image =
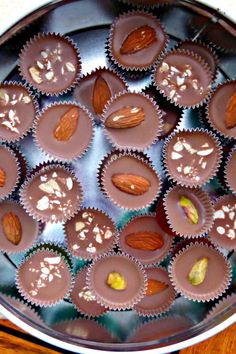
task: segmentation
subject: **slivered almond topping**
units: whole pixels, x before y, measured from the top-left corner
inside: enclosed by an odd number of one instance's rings
[[[9,213],[4,214],[2,218],[2,225],[4,233],[6,237],[12,244],[17,245],[20,243],[22,236],[22,228],[20,220],[18,216],[12,212],[7,212]]]
[[[5,186],[6,179],[6,175],[5,171],[1,168],[0,169],[0,188]]]
[[[145,178],[137,175],[129,174],[114,174],[112,177],[112,182],[115,187],[126,193],[137,196],[137,195],[141,195],[145,193],[149,190],[150,186],[150,182]]]
[[[147,25],[145,25],[136,29],[130,33],[128,35],[125,39],[121,47],[120,52],[122,55],[127,54],[133,54],[142,50],[148,47],[152,44],[157,40],[155,30],[151,27]]]
[[[105,106],[108,101],[111,97],[111,92],[109,87],[107,83],[102,76],[98,76],[95,82],[93,92],[93,102],[92,100],[94,110],[97,115],[101,115],[103,112]]]
[[[69,109],[58,121],[53,134],[55,138],[59,141],[67,141],[71,139],[71,138],[74,134],[77,128],[79,117],[79,108],[75,107]]]
[[[148,296],[156,295],[156,294],[160,293],[169,287],[169,285],[160,281],[153,279],[148,279],[148,284],[146,294]]]
[[[129,106],[131,107],[125,107],[118,110],[111,114],[107,119],[104,125],[108,128],[124,129],[129,128],[135,127],[139,125],[144,121],[145,117],[145,113],[143,108],[141,107],[133,107]]]
[[[163,247],[164,243],[163,236],[156,232],[146,231],[142,231],[140,232],[128,234],[125,238],[126,243],[129,247],[141,250],[150,251],[154,251]]]

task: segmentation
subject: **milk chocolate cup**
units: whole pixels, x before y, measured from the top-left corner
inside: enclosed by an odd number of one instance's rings
[[[185,129],[173,132],[166,140],[163,150],[163,162],[168,176],[172,181],[176,182],[182,186],[191,187],[200,187],[212,179],[216,174],[220,166],[222,155],[222,150],[218,138],[211,132],[204,129],[195,128],[197,129]]]
[[[165,55],[154,68],[152,76],[152,81],[161,94],[177,106],[183,108],[197,108],[204,104],[208,99],[211,92],[212,78],[211,69],[205,61],[194,52],[187,50],[177,49],[179,50],[172,50]]]
[[[39,108],[38,103],[34,95],[30,89],[24,84],[20,82],[10,81],[5,81],[0,84],[0,140],[10,143],[16,142],[25,137],[29,133],[32,127],[33,122],[38,113]]]
[[[38,249],[36,249],[26,256],[17,270],[16,277],[16,285],[18,290],[25,300],[37,306],[44,307],[51,307],[58,303],[68,296],[71,290],[71,286],[73,285],[73,278],[67,258],[57,250],[53,250],[53,247],[45,247],[41,244]]]
[[[105,157],[101,163],[98,172],[98,182],[102,191],[113,203],[122,208],[130,210],[139,210],[151,205],[159,196],[161,189],[161,181],[160,177],[152,165],[149,158],[144,154],[130,151],[116,152],[118,151],[113,151]],[[131,176],[132,182],[135,175],[146,180],[145,184],[148,183],[148,188],[145,189],[144,193],[137,195],[134,193],[126,192],[117,187],[112,180],[115,177],[121,175],[127,175]],[[131,183],[130,188],[136,188],[136,186]]]
[[[169,189],[164,198],[164,203],[166,215],[170,226],[175,233],[181,236],[189,238],[193,238],[200,237],[204,235],[212,228],[213,222],[213,215],[214,211],[212,203],[208,193],[198,188],[189,188],[178,186],[174,187]],[[183,208],[181,205],[181,200],[184,205]],[[189,203],[188,207],[184,204]],[[193,216],[193,212],[192,207],[195,211]]]
[[[225,168],[224,173],[225,182],[227,186],[232,193],[236,195],[236,179],[234,173],[234,172],[236,169],[236,145],[235,145],[228,157]]]
[[[65,93],[74,88],[80,77],[81,71],[81,62],[79,50],[71,38],[55,33],[39,33],[26,43],[21,51],[19,61],[19,72],[23,79],[32,87],[40,93],[50,96],[57,96]]]
[[[145,72],[149,69],[151,69],[156,62],[166,50],[169,40],[164,28],[157,18],[153,16],[149,13],[144,11],[130,11],[132,12],[125,13],[116,18],[113,22],[110,30],[108,44],[108,53],[113,63],[120,69],[129,72]],[[128,37],[131,33],[141,28],[144,30],[150,30],[152,38],[150,42],[149,33],[146,39],[147,43],[144,43],[143,46],[134,48],[124,48],[124,44]]]
[[[46,154],[49,159],[51,159],[66,162],[70,162],[78,158],[81,158],[88,150],[91,146],[94,136],[94,124],[92,116],[88,110],[84,106],[72,101],[70,102],[57,102],[47,105],[40,113],[36,121],[35,120],[33,131],[34,141],[41,151]],[[71,131],[67,130],[70,135],[66,135],[64,130],[66,122],[65,117],[70,123],[67,127]]]
[[[191,244],[181,251],[172,259],[169,270],[172,283],[177,292],[186,298],[190,300],[201,302],[206,302],[217,299],[221,295],[224,293],[229,286],[231,279],[231,266],[224,256],[214,248],[205,244],[196,242]],[[201,271],[202,277],[198,277],[199,273],[192,274],[191,281],[189,278],[192,267],[196,265],[197,262],[204,258],[208,260],[206,271],[207,272]],[[196,280],[196,285],[192,285],[192,282]],[[198,276],[194,280],[193,276]]]
[[[19,162],[13,150],[8,147],[8,146],[1,144],[0,145],[0,202],[8,197],[15,191],[19,184],[20,178],[20,173],[21,171]]]
[[[123,310],[130,309],[144,297],[147,289],[147,277],[145,271],[140,263],[132,257],[125,254],[121,254],[109,253],[111,254],[104,255],[95,260],[89,267],[87,275],[87,286],[94,294],[98,303],[113,310]],[[124,279],[124,287],[120,290],[116,287],[112,288],[113,284],[108,285],[108,277],[114,273],[115,273]]]
[[[83,194],[81,186],[79,182],[71,171],[65,167],[59,164],[53,164],[41,169],[26,180],[20,191],[20,199],[23,206],[29,215],[39,221],[53,223],[64,222],[68,219],[74,216],[83,200]]]
[[[103,126],[105,135],[115,149],[123,150],[132,149],[139,151],[146,149],[157,142],[163,129],[163,125],[162,114],[157,104],[153,100],[153,99],[143,93],[127,92],[123,92],[114,96],[113,96],[106,106],[102,116]],[[131,126],[129,125],[125,128],[122,124],[122,118],[127,119],[130,115],[129,122],[132,118],[135,122],[139,121],[138,125]],[[118,128],[119,119],[121,122],[120,128]],[[111,122],[110,122],[111,116],[112,118]]]

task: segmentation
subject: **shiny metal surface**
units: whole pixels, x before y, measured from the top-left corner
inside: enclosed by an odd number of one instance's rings
[[[155,353],[163,353],[173,351],[195,343],[216,333],[235,321],[235,304],[225,310],[209,322],[202,322],[213,303],[206,305],[192,302],[181,297],[177,298],[169,315],[180,315],[191,321],[192,327],[188,330],[177,335],[149,343],[130,344],[125,342],[134,329],[141,324],[144,320],[131,311],[120,314],[116,312],[110,312],[104,316],[99,321],[112,332],[116,339],[112,344],[95,342],[64,334],[53,331],[51,326],[60,320],[70,319],[79,315],[67,299],[55,307],[44,309],[35,309],[40,313],[45,323],[45,327],[34,322],[15,307],[14,308],[2,298],[0,293],[1,311],[11,320],[34,335],[52,344],[80,353],[89,353],[89,348],[95,350],[118,350],[122,351],[155,349]],[[89,73],[98,66],[107,66],[108,62],[104,51],[110,25],[113,19],[118,13],[130,8],[118,1],[107,0],[97,1],[93,0],[67,1],[56,0],[21,21],[17,25],[18,34],[11,38],[16,28],[10,29],[0,40],[0,80],[19,80],[17,68],[17,58],[21,47],[29,37],[41,31],[59,32],[71,36],[78,45],[81,53],[83,74]],[[199,38],[207,41],[207,28],[212,22],[216,23],[222,21],[235,30],[235,25],[207,7],[188,0],[189,1],[174,1],[175,6],[159,8],[153,11],[164,24],[171,39],[170,48],[181,39],[190,38]],[[111,150],[111,145],[103,138],[100,126],[96,128],[95,140],[89,152],[81,159],[74,163],[74,168],[80,179],[86,194],[84,206],[96,206],[109,213],[116,221],[118,226],[122,226],[134,214],[129,212],[125,213],[104,198],[97,186],[96,175],[98,165],[103,156]],[[14,284],[15,270],[25,254],[9,257],[0,253],[0,292],[18,296]],[[236,76],[236,54],[226,54],[220,50],[220,70],[217,83]],[[46,160],[45,156],[32,145],[32,137],[28,136],[20,143],[20,147],[26,156],[30,167]],[[44,230],[40,240],[64,243],[64,237],[60,225],[55,226],[47,226]],[[196,127],[201,125],[198,110],[189,110],[185,112],[182,127]],[[158,171],[164,176],[159,158],[163,142],[159,142],[147,151]],[[128,80],[129,88],[135,91],[140,91],[150,83],[150,75],[140,80]],[[234,280],[229,292],[236,291],[236,260],[235,255],[225,253],[229,258],[234,270]],[[205,187],[212,194],[220,192],[220,187],[215,179]],[[40,108],[56,99],[41,97],[40,102]],[[74,260],[75,271],[84,263]],[[71,94],[57,100],[71,99]],[[163,266],[168,266],[168,259],[163,262]],[[201,20],[198,28],[199,19]]]

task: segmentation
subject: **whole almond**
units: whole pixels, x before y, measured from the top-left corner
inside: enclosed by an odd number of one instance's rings
[[[109,87],[106,81],[100,76],[98,76],[95,82],[93,90],[93,102],[92,100],[94,110],[97,115],[101,115],[103,112],[105,106],[110,99],[112,95]]]
[[[6,175],[5,171],[1,168],[0,169],[0,187],[4,187],[5,185],[6,179]]]
[[[126,243],[129,247],[141,250],[148,251],[154,251],[163,247],[164,243],[163,236],[156,232],[146,231],[147,232],[142,231],[140,232],[128,234],[125,238]]]
[[[59,141],[68,141],[74,134],[77,128],[79,117],[79,108],[75,107],[71,108],[59,119],[54,131],[54,137]]]
[[[225,124],[227,129],[231,129],[235,127],[236,125],[236,91],[231,97],[229,101],[226,109],[225,118]]]
[[[157,40],[155,30],[151,27],[147,25],[145,25],[136,29],[130,33],[128,35],[124,41],[121,47],[120,52],[122,55],[125,54],[133,54],[137,52],[146,48],[152,44]]]
[[[147,296],[151,296],[160,293],[169,287],[169,285],[160,281],[153,279],[148,279],[147,289],[146,294]]]
[[[22,228],[20,220],[18,216],[12,212],[7,212],[9,213],[4,214],[2,218],[2,225],[4,233],[6,237],[12,244],[17,245],[20,243],[22,236]]]
[[[105,122],[105,126],[108,128],[112,128],[121,129],[131,128],[135,127],[139,125],[144,121],[145,117],[145,113],[142,107],[133,107],[129,106],[131,107],[125,107],[118,110],[114,112],[107,118]]]
[[[145,178],[137,175],[129,174],[114,174],[112,177],[112,182],[114,186],[123,192],[133,195],[137,196],[138,195],[142,195],[148,191],[150,187],[150,182]]]

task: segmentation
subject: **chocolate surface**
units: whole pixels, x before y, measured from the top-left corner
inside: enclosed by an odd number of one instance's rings
[[[111,335],[106,329],[106,328],[101,325],[97,322],[92,320],[86,319],[77,319],[75,320],[67,321],[59,323],[60,324],[53,325],[53,329],[59,332],[60,332],[73,336],[92,341],[106,343],[106,342],[110,343],[114,342],[114,340]]]
[[[211,135],[206,132],[197,130],[193,131],[184,130],[172,136],[167,145],[166,152],[166,166],[171,177],[176,181],[190,187],[199,186],[205,183],[213,176],[220,159],[219,147],[216,144],[216,142]]]
[[[235,148],[230,156],[230,157],[225,170],[225,175],[226,181],[228,185],[232,191],[232,192],[236,194],[236,180],[235,176],[236,166],[236,150]]]
[[[210,239],[216,244],[229,250],[236,250],[236,196],[230,195],[226,195],[226,196],[219,198],[216,202],[214,206],[215,211],[214,214],[214,223],[212,228],[209,234]]]
[[[103,313],[106,312],[106,308],[97,303],[96,299],[94,295],[89,289],[86,284],[87,268],[84,268],[77,274],[72,292],[71,293],[70,297],[73,303],[80,312],[91,316],[99,316]]]
[[[92,266],[90,274],[88,276],[88,281],[89,289],[91,289],[99,302],[107,306],[111,309],[123,309],[130,308],[143,297],[143,292],[145,289],[145,282],[144,273],[134,261],[125,256],[119,255],[109,255],[111,256],[104,257],[95,262]],[[126,282],[126,288],[123,290],[116,290],[107,285],[107,279],[110,273],[116,272],[123,276]]]
[[[15,141],[24,135],[31,127],[36,114],[36,109],[35,105],[31,96],[26,88],[18,84],[10,83],[2,83],[0,86],[0,139],[8,141]]]
[[[18,285],[21,293],[33,303],[43,306],[49,306],[50,304],[54,304],[65,297],[70,290],[71,282],[71,276],[70,271],[64,259],[55,252],[47,250],[42,250],[35,254],[34,254],[21,265],[18,270]]]
[[[170,224],[175,232],[182,236],[191,237],[198,236],[203,234],[207,232],[211,226],[213,221],[213,210],[210,198],[208,196],[206,193],[199,189],[185,188],[186,187],[177,186],[170,190],[166,196],[165,205],[167,217],[169,220]],[[189,218],[180,204],[181,197],[187,198],[193,205],[197,211],[197,215],[198,219],[197,223],[193,223]]]
[[[166,34],[164,32],[162,27],[157,19],[151,15],[138,12],[121,16],[113,22],[111,35],[110,52],[112,56],[120,66],[121,65],[124,67],[129,69],[140,68],[147,68],[153,64],[165,49],[167,38]],[[121,54],[121,48],[123,43],[129,34],[143,26],[148,26],[152,28],[155,32],[155,36],[156,40],[152,43],[146,47],[132,54]]]
[[[25,211],[18,203],[7,201],[5,201],[0,204],[0,250],[11,253],[17,252],[21,252],[28,248],[35,242],[39,232],[39,226],[37,222],[25,212]],[[17,216],[20,222],[21,228],[21,240],[17,245],[9,241],[4,231],[3,227],[3,223],[2,221],[4,216],[9,213],[12,213]]]
[[[172,242],[172,238],[166,233],[162,230],[158,223],[156,218],[152,216],[138,216],[132,220],[125,226],[121,232],[119,241],[122,251],[129,254],[137,259],[144,264],[150,264],[159,263],[166,256],[170,249]],[[126,236],[133,233],[142,232],[155,232],[161,235],[165,244],[160,248],[153,251],[147,250],[141,250],[133,248],[128,245],[125,240]]]
[[[42,34],[41,36],[35,37],[29,42],[25,46],[20,56],[20,70],[23,77],[34,87],[39,90],[49,94],[56,94],[68,89],[75,81],[77,74],[81,71],[81,66],[76,49],[72,43],[66,38],[53,34]]]
[[[87,259],[91,259],[103,253],[108,252],[111,248],[114,242],[116,231],[115,226],[110,218],[105,214],[101,211],[95,209],[89,208],[82,208],[73,218],[66,222],[65,227],[65,231],[67,238],[68,247],[70,251],[74,257],[79,257]]]
[[[112,154],[105,163],[105,167],[102,173],[102,184],[107,196],[111,198],[115,203],[125,208],[130,209],[137,209],[142,208],[146,206],[151,203],[159,191],[161,186],[160,182],[160,178],[148,164],[131,155],[126,155],[122,156],[117,154]],[[112,176],[115,174],[120,174],[120,173],[137,175],[146,178],[150,182],[150,186],[149,190],[145,193],[141,195],[132,195],[124,192],[115,187],[112,182]]]
[[[83,105],[86,106],[96,119],[100,121],[102,115],[96,114],[94,109],[93,100],[93,96],[96,82],[97,78],[101,78],[105,81],[108,86],[110,93],[110,98],[116,94],[125,90],[126,90],[126,85],[124,81],[116,73],[111,70],[103,68],[104,69],[98,69],[94,72],[88,75],[83,77],[80,81],[79,85],[75,88],[73,96],[79,102]]]
[[[227,82],[219,86],[213,94],[209,102],[208,107],[208,118],[210,122],[219,132],[228,137],[236,138],[236,124],[232,129],[227,129],[225,122],[225,117],[227,109],[228,104],[231,97],[236,91],[236,81]]]
[[[67,104],[59,103],[52,106],[49,106],[41,115],[37,123],[35,131],[35,137],[40,146],[44,151],[50,155],[59,159],[64,159],[68,160],[73,159],[81,156],[85,152],[89,145],[92,138],[93,132],[93,124],[88,112],[78,105],[74,104]],[[67,140],[58,140],[54,134],[55,130],[59,123],[61,118],[66,114],[69,116],[72,109],[77,111],[78,117],[76,128],[71,137]]]
[[[163,312],[168,310],[175,298],[175,291],[172,285],[167,272],[163,269],[159,268],[147,268],[146,271],[147,279],[157,280],[169,286],[161,292],[153,295],[145,295],[143,299],[136,305],[135,304],[134,308],[138,313],[146,315],[156,315]]]
[[[191,299],[202,301],[208,301],[219,296],[226,288],[229,277],[229,271],[227,263],[223,255],[213,248],[196,243],[196,244],[186,249],[174,259],[172,266],[171,275],[178,290],[185,296]],[[205,257],[208,259],[208,265],[204,281],[198,285],[192,285],[188,278],[189,273],[198,260]]]
[[[174,52],[170,52],[161,62],[156,68],[154,72],[154,82],[161,92],[162,92],[173,102],[180,106],[191,107],[200,104],[206,97],[209,93],[211,88],[211,80],[210,69],[206,63],[197,58],[190,52],[186,52],[179,50]]]
[[[105,126],[105,130],[111,140],[116,147],[123,149],[127,147],[135,149],[143,150],[152,144],[156,140],[158,135],[160,135],[161,127],[161,114],[155,106],[148,97],[143,95],[139,93],[124,93],[118,97],[113,100],[105,111],[103,117]],[[133,127],[120,129],[114,128],[110,128],[106,127],[106,123],[107,119],[112,115],[110,114],[115,114],[113,119],[118,122],[117,118],[122,116],[120,109],[129,108],[133,110],[142,109],[144,114],[144,120],[138,125]]]
[[[27,210],[37,218],[42,221],[52,222],[63,221],[71,217],[77,210],[82,199],[80,186],[78,182],[71,173],[63,168],[55,166],[53,166],[49,169],[43,169],[32,178],[24,187],[22,193],[22,201]]]
[[[10,194],[13,190],[17,184],[19,178],[18,165],[17,159],[15,157],[14,153],[9,149],[5,147],[0,145],[0,174],[1,178],[0,189],[0,199],[4,198]]]

